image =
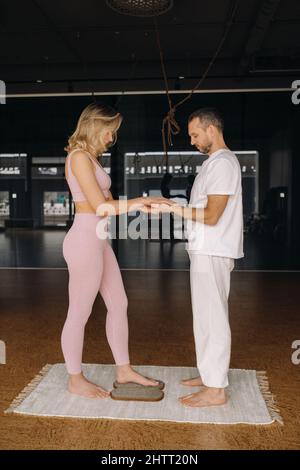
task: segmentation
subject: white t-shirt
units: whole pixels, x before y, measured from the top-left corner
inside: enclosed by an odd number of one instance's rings
[[[234,153],[227,149],[220,149],[212,154],[208,159],[203,162],[200,171],[195,179],[192,189],[189,207],[205,208],[207,205],[207,195],[230,195],[226,207],[217,224],[211,226],[203,223],[190,221],[187,222],[187,235],[188,241],[186,248],[189,252],[201,254],[234,258],[236,259],[244,256],[243,249],[243,213],[242,200],[241,169],[237,158]]]

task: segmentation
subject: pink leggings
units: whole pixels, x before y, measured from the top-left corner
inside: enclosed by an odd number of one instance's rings
[[[127,299],[119,267],[113,251],[108,241],[99,239],[96,235],[96,226],[100,218],[93,214],[81,213],[75,215],[73,224],[64,239],[63,246],[63,254],[68,266],[69,276],[69,306],[67,318],[62,333],[61,341],[68,374],[77,374],[81,373],[81,367],[85,325],[91,313],[96,296],[99,291],[107,307],[106,328],[106,334],[116,365],[129,364],[128,341]]]

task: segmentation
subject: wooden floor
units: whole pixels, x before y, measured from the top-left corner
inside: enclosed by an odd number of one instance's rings
[[[199,425],[158,422],[139,422],[111,420],[84,420],[53,418],[39,418],[2,414],[13,399],[46,363],[62,362],[60,335],[67,308],[67,271],[41,270],[0,270],[0,339],[5,341],[7,349],[7,365],[0,365],[0,449],[9,449],[193,449],[300,449],[300,367],[292,364],[291,360],[293,340],[300,339],[300,306],[299,295],[300,273],[261,273],[233,272],[230,302],[231,320],[233,339],[231,368],[248,368],[267,371],[272,391],[275,395],[284,420],[284,426],[275,423],[267,426],[232,425]],[[123,275],[129,299],[130,345],[132,363],[174,366],[195,366],[195,360],[189,290],[189,272],[151,271],[124,271]],[[105,336],[105,306],[98,297],[86,331],[84,362],[112,363],[112,357]]]

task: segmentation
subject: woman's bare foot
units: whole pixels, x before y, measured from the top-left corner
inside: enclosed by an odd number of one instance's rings
[[[138,373],[131,368],[130,364],[126,364],[128,365],[117,366],[117,381],[120,383],[125,383],[132,382],[143,385],[148,386],[157,386],[158,382],[154,380],[149,379]]]
[[[179,398],[179,400],[184,406],[191,407],[202,407],[217,406],[226,404],[227,400],[224,389],[206,387],[205,389],[195,393]]]
[[[189,379],[184,379],[180,381],[181,384],[186,386],[195,387],[203,386],[204,385],[200,376],[198,377],[197,377]]]
[[[70,375],[68,385],[68,392],[79,395],[84,397],[91,398],[106,398],[110,396],[110,393],[105,390],[99,386],[90,382],[84,377],[82,373],[74,375]]]

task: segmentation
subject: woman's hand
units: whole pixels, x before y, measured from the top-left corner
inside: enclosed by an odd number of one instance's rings
[[[131,211],[140,211],[145,213],[158,214],[161,212],[170,212],[172,206],[177,205],[174,201],[161,197],[140,197],[135,199],[133,204],[131,206]]]
[[[175,202],[170,200],[162,197],[150,197],[148,198],[142,198],[144,201],[144,207],[140,209],[142,212],[152,214],[166,213],[170,213],[174,211],[172,210],[179,205]]]
[[[143,204],[143,205],[147,206],[156,205],[160,205],[165,204],[171,206],[177,203],[175,203],[175,202],[163,197],[158,196],[156,197],[143,197],[139,198]]]

